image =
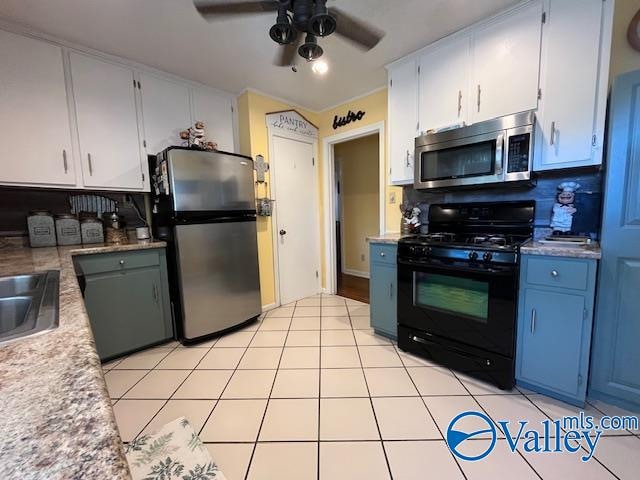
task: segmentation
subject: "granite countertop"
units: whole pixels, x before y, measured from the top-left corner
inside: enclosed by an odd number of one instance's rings
[[[371,243],[379,243],[396,244],[401,237],[408,236],[400,233],[386,233],[386,234],[371,236],[367,237],[367,241]]]
[[[521,246],[520,250],[522,254],[529,255],[538,255],[577,258],[596,259],[601,259],[601,250],[598,242],[593,242],[587,245],[582,246],[557,245],[553,244],[543,243],[537,240],[530,240]]]
[[[0,245],[0,276],[60,269],[59,327],[51,331],[0,346],[0,473],[0,478],[43,479],[130,479],[131,477],[108,394],[85,307],[76,278],[72,259],[73,255],[81,255],[166,247],[164,241],[121,245],[103,245],[39,248]]]

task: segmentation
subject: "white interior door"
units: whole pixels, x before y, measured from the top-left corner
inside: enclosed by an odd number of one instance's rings
[[[319,236],[317,195],[313,145],[296,140],[273,136],[274,189],[276,201],[275,227],[277,240],[277,256],[279,275],[280,301],[284,304],[316,294],[320,291],[319,270]]]

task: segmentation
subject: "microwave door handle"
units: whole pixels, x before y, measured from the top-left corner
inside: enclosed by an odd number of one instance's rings
[[[495,175],[503,175],[503,167],[504,145],[504,138],[505,138],[504,134],[500,134],[497,136],[496,143],[495,168]]]

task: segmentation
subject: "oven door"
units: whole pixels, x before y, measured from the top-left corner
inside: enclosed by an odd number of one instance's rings
[[[471,265],[465,262],[442,262],[435,260],[420,263],[398,259],[398,323],[431,336],[435,336],[513,358],[515,333],[517,286],[517,269],[516,265],[500,266]]]
[[[420,146],[416,148],[414,187],[420,189],[428,189],[493,183],[502,182],[504,178],[503,158],[505,131],[500,131],[493,133],[480,135],[434,144]]]

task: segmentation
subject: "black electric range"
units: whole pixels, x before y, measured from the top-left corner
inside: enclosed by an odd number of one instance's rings
[[[429,233],[401,238],[398,245],[398,346],[403,350],[412,352],[459,371],[491,382],[505,390],[514,386],[516,317],[520,245],[532,237],[536,202],[530,201],[486,203],[431,205],[429,212]]]

